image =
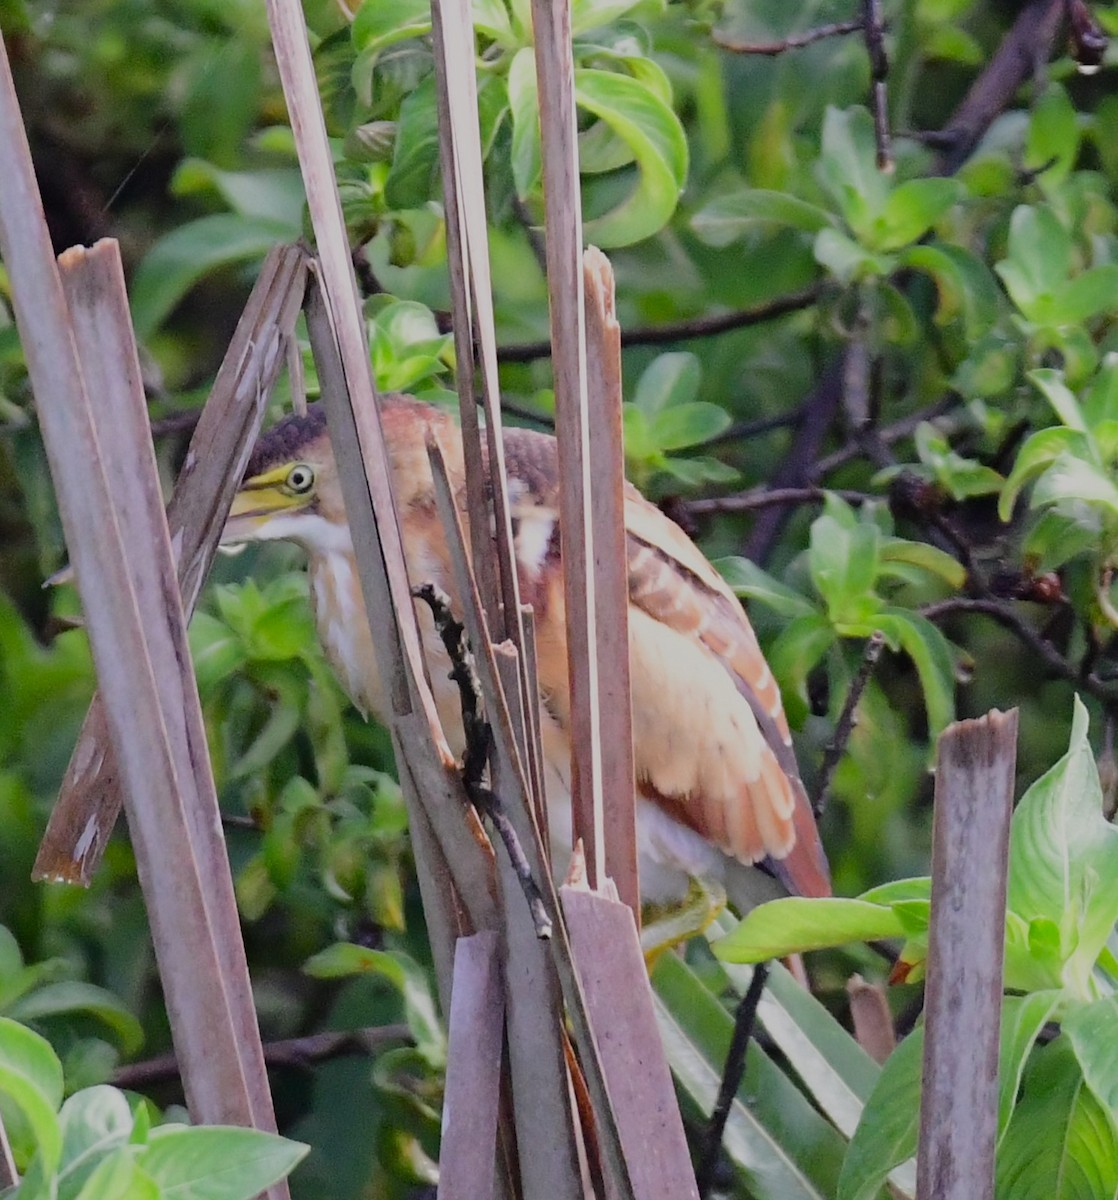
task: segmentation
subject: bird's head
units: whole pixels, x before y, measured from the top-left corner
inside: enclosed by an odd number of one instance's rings
[[[248,463],[242,484],[235,495],[221,539],[222,546],[269,540],[287,540],[297,543],[313,554],[349,549],[350,542],[334,456],[328,436],[324,413],[318,405],[311,405],[305,415],[288,416],[260,438]]]

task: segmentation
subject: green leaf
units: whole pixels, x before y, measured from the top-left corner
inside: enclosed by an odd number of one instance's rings
[[[133,1054],[143,1042],[143,1030],[138,1020],[117,997],[105,989],[85,982],[72,980],[51,983],[22,996],[9,1007],[6,1016],[29,1024],[42,1019],[71,1014],[84,1014],[94,1017],[111,1030],[120,1048],[127,1054]]]
[[[1029,172],[1039,172],[1039,183],[1049,195],[1063,183],[1078,157],[1080,138],[1077,115],[1064,89],[1057,84],[1051,84],[1034,106],[1025,145],[1024,167]]]
[[[291,239],[291,228],[287,223],[265,218],[223,213],[206,216],[182,225],[160,238],[147,253],[137,269],[131,289],[131,308],[137,335],[141,342],[152,335],[196,282],[213,270],[263,257],[275,244]]]
[[[763,904],[749,912],[732,933],[712,946],[717,956],[730,962],[760,962],[804,951],[901,936],[905,930],[891,908],[848,898],[807,899],[800,897],[788,897]]]
[[[945,324],[961,316],[968,341],[975,342],[992,328],[998,317],[1000,294],[993,276],[984,262],[962,247],[948,244],[912,246],[905,250],[900,259],[901,265],[927,272],[935,281],[938,293],[937,324]]]
[[[572,0],[571,11],[571,32],[574,37],[613,23],[639,4],[642,0]]]
[[[1054,463],[1057,459],[1066,454],[1076,458],[1087,458],[1090,454],[1090,445],[1085,435],[1077,430],[1064,427],[1043,429],[1032,434],[1020,448],[1012,470],[1003,487],[998,507],[999,515],[1004,522],[1010,520],[1018,496],[1024,486]]]
[[[837,1189],[836,1200],[873,1200],[893,1169],[907,1162],[916,1151],[918,1137],[923,1050],[923,1027],[919,1026],[899,1044],[884,1064],[876,1085],[867,1102],[857,1129],[850,1142]]]
[[[252,171],[225,171],[202,159],[188,158],[179,163],[171,179],[170,190],[176,195],[215,194],[239,214],[248,217],[263,218],[285,223],[290,227],[289,237],[293,240],[300,237],[305,196],[301,175],[295,168],[263,169]]]
[[[127,1147],[111,1152],[101,1159],[73,1200],[161,1200],[161,1192],[153,1180],[137,1166],[132,1152]]]
[[[912,660],[919,676],[926,706],[930,737],[933,742],[938,735],[954,718],[954,663],[950,648],[942,632],[924,616],[904,609],[888,607],[875,619],[882,632],[896,640]]]
[[[1078,501],[1100,506],[1112,514],[1118,514],[1118,490],[1111,478],[1094,464],[1066,451],[1054,461],[1039,479],[1032,494],[1031,507],[1039,507],[1065,500]]]
[[[900,563],[917,567],[931,575],[941,578],[953,588],[961,588],[966,581],[966,569],[949,554],[927,543],[887,536],[879,540],[880,573],[886,573],[890,564]]]
[[[873,221],[883,209],[889,194],[889,182],[876,165],[876,145],[872,118],[868,110],[861,107],[841,110],[828,106],[823,122],[821,152],[816,171],[821,183],[841,210],[848,225],[859,239],[869,232]]]
[[[373,973],[394,984],[404,1001],[406,1018],[418,1048],[433,1066],[445,1062],[446,1039],[439,1020],[427,975],[419,965],[402,951],[379,951],[349,943],[337,943],[313,956],[304,966],[305,972],[318,978],[336,978],[359,973]]]
[[[290,1173],[310,1149],[306,1145],[253,1129],[218,1126],[183,1127],[170,1125],[154,1129],[147,1144],[137,1155],[137,1165],[154,1180],[166,1200],[249,1200]]]
[[[74,1093],[63,1105],[59,1115],[63,1141],[59,1173],[60,1197],[65,1198],[80,1191],[99,1163],[106,1155],[129,1144],[133,1128],[133,1119],[127,1098],[116,1088],[100,1085]]]
[[[814,611],[794,617],[772,645],[768,656],[769,664],[780,685],[789,722],[797,728],[808,713],[807,681],[811,672],[834,643],[837,635],[832,623],[822,614]]]
[[[605,248],[613,248],[637,242],[659,231],[674,212],[687,175],[688,153],[686,138],[677,116],[666,102],[640,82],[623,74],[591,69],[575,69],[575,88],[577,104],[606,123],[632,150],[638,171],[638,182],[628,198],[610,212],[586,223],[585,238]]]
[[[357,12],[351,27],[351,35],[354,47],[360,52],[377,52],[397,42],[426,35],[431,30],[431,9],[428,0],[396,0],[390,5],[378,0],[364,0]]]
[[[1118,355],[1112,352],[1107,355],[1083,397],[1082,404],[1083,415],[1089,427],[1094,430],[1104,423],[1118,421]]]
[[[1027,920],[1046,917],[1060,928],[1065,949],[1067,982],[1082,995],[1090,995],[1090,974],[1118,918],[1118,831],[1103,817],[1101,789],[1095,759],[1088,740],[1088,716],[1082,702],[1076,697],[1071,737],[1067,754],[1026,792],[1016,809],[1011,827],[1007,908]]]
[[[732,1111],[737,1133],[730,1158],[752,1195],[773,1195],[785,1170],[799,1171],[826,1196],[832,1194],[841,1164],[843,1146],[841,1138],[755,1040],[748,1046],[745,1075]],[[665,954],[658,958],[653,979],[660,1025],[676,1035],[665,1040],[669,1062],[683,1089],[685,1104],[703,1117],[709,1110],[714,1092],[710,1084],[720,1076],[732,1034],[733,1018],[715,995],[678,956]],[[859,1049],[824,1009],[818,1020],[828,1022],[828,1032]],[[764,1001],[772,1001],[772,982],[765,990]],[[774,1178],[765,1167],[766,1161],[779,1174]],[[780,966],[775,964],[772,978],[781,974]]]
[[[883,251],[897,250],[921,238],[941,216],[960,199],[961,187],[957,180],[941,178],[912,179],[900,185],[891,192],[880,214],[873,223],[871,236],[867,243],[873,249]]]
[[[722,1147],[742,1177],[751,1195],[760,1200],[825,1200],[827,1192],[816,1185],[808,1173],[810,1162],[801,1167],[786,1148],[778,1134],[767,1129],[740,1098],[732,1102]],[[665,1051],[678,1087],[691,1108],[705,1120],[716,1101],[721,1075],[721,1064],[712,1061],[714,1056],[702,1053],[688,1036],[680,1022],[688,1015],[672,1013],[658,995],[655,999],[657,1019]]]
[[[877,607],[873,591],[879,564],[879,531],[873,523],[843,520],[850,508],[831,494],[825,501],[825,510],[812,524],[810,532],[809,567],[815,589],[824,601],[833,624],[856,623],[863,618],[869,600],[871,607]]]
[[[473,0],[472,8],[474,25],[477,30],[505,46],[511,46],[515,44],[511,28],[508,11],[502,0]]]
[[[808,599],[783,583],[748,559],[736,556],[713,560],[713,564],[733,591],[737,594],[762,603],[782,617],[791,618],[799,616],[817,615],[814,607]]]
[[[517,51],[510,65],[508,77],[508,92],[512,124],[511,163],[516,191],[521,200],[527,199],[535,190],[541,180],[542,166],[537,86],[534,51],[530,45]]]
[[[52,1173],[58,1164],[62,1142],[61,1131],[56,1113],[63,1096],[62,1068],[57,1057],[46,1040],[18,1022],[5,1017],[0,1020],[0,1106],[13,1147],[27,1158],[36,1148],[47,1173]]]
[[[998,1075],[999,1084],[998,1133],[999,1142],[1005,1134],[1016,1103],[1027,1061],[1037,1038],[1052,1015],[1060,998],[1059,990],[1045,990],[1022,996],[1004,996],[1002,1003]]]
[[[701,367],[696,355],[686,352],[674,352],[658,355],[642,373],[636,387],[633,403],[650,418],[673,406],[693,403],[697,394],[701,379]]]
[[[759,226],[781,225],[813,234],[833,226],[835,220],[824,209],[786,193],[761,189],[750,189],[729,194],[707,204],[692,217],[691,226],[699,238],[708,245],[723,248]]]
[[[1113,1195],[1118,1187],[1118,1141],[1113,1114],[1102,1107],[1085,1082],[1069,1038],[1063,1037],[1038,1050],[1025,1077],[1023,1093],[1002,1141],[997,1160],[996,1200],[1090,1200]]]
[[[813,246],[813,251],[816,261],[835,276],[838,281],[845,285],[864,278],[889,274],[891,267],[890,261],[870,253],[857,242],[839,230],[828,228],[823,230],[816,236]]]
[[[1090,268],[1074,278],[1058,289],[1052,301],[1052,321],[1062,325],[1073,325],[1086,322],[1099,315],[1114,312],[1118,307],[1118,264],[1106,264]]]
[[[845,1137],[851,1137],[880,1073],[880,1068],[822,1004],[793,979],[782,963],[772,962],[757,1014],[770,1038],[822,1110]],[[752,979],[752,968],[722,961],[722,968],[740,996],[745,994]],[[724,911],[705,932],[710,942],[733,929],[734,917]]]
[[[436,83],[433,73],[425,79],[405,98],[400,108],[392,164],[385,182],[384,191],[385,200],[391,208],[406,209],[421,207],[435,196],[439,161]]]
[[[1118,1026],[1118,997],[1110,996],[1092,1003],[1073,1006],[1065,1013],[1062,1020],[1062,1030],[1073,1046],[1087,1085],[1101,1105],[1112,1112],[1118,1113],[1118,1040],[1113,1036]]]
[[[732,422],[730,414],[718,405],[704,402],[694,402],[686,404],[678,404],[657,413],[652,419],[650,433],[653,441],[659,451],[668,452],[702,444],[726,430]]]
[[[1011,219],[1007,258],[994,266],[1015,304],[1028,317],[1042,310],[1064,283],[1070,273],[1072,249],[1070,236],[1050,210],[1022,205],[1015,209]]]

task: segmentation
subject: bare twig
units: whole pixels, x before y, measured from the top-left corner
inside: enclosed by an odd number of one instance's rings
[[[865,27],[862,19],[817,26],[805,32],[772,42],[751,42],[734,38],[717,30],[711,32],[712,41],[721,48],[734,53],[767,56],[777,56],[789,50],[803,48],[832,37],[845,35],[861,31]]]
[[[752,1036],[757,1010],[769,971],[768,963],[759,963],[754,967],[749,986],[737,1009],[732,1036],[716,1102],[703,1135],[696,1174],[700,1197],[706,1198],[712,1187],[726,1125],[734,1099],[741,1085],[749,1042]]]
[[[435,626],[453,665],[450,677],[458,687],[462,711],[466,748],[462,766],[463,780],[468,795],[479,811],[488,817],[501,838],[529,907],[537,937],[544,939],[552,937],[552,922],[546,910],[539,886],[533,878],[526,854],[497,794],[483,783],[492,744],[492,730],[482,711],[481,688],[463,625],[454,618],[447,595],[431,582],[413,588],[413,595],[428,605],[434,618]]]
[[[844,752],[856,722],[856,709],[885,644],[884,634],[878,629],[867,641],[861,663],[851,685],[832,737],[825,748],[820,771],[820,778],[817,795],[813,808],[817,819],[822,816],[828,800],[834,772]]]
[[[714,336],[764,323],[810,307],[818,302],[823,290],[822,284],[810,287],[753,307],[728,313],[688,319],[656,326],[621,331],[621,344],[623,348],[640,345],[658,345]],[[498,360],[507,363],[528,362],[551,356],[552,348],[550,340],[512,345],[498,348]]]
[[[263,1044],[264,1060],[269,1067],[308,1067],[317,1063],[352,1054],[375,1052],[388,1043],[413,1041],[411,1032],[406,1024],[393,1024],[350,1031],[325,1032],[271,1042]],[[118,1087],[141,1091],[156,1085],[179,1078],[181,1069],[174,1054],[168,1054],[119,1067],[113,1074],[112,1083]]]
[[[886,83],[888,72],[888,61],[884,43],[884,25],[880,0],[863,0],[863,26],[865,42],[870,64],[872,85],[871,97],[875,131],[877,168],[883,172],[892,173],[894,166],[891,149],[887,105]]]
[[[721,497],[710,497],[683,502],[685,511],[693,516],[717,513],[728,513],[761,510],[773,507],[785,507],[803,504],[820,504],[828,494],[836,495],[851,504],[860,504],[881,498],[862,492],[844,489],[825,489],[818,487],[774,487],[753,489],[747,492]]]

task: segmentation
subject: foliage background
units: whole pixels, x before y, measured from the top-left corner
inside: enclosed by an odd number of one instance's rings
[[[869,633],[886,628],[892,647],[870,683],[822,825],[839,892],[846,894],[927,869],[930,734],[951,715],[1021,707],[1021,784],[1035,780],[1068,746],[1074,684],[1086,691],[1110,795],[1118,778],[1110,746],[1114,663],[1111,565],[1118,552],[1118,368],[1114,367],[1118,155],[1110,51],[1099,74],[1084,77],[1061,50],[1013,95],[953,184],[936,178],[941,132],[1019,10],[996,0],[896,0],[885,5],[895,174],[874,168],[869,56],[857,34],[772,57],[734,55],[714,45],[710,30],[762,42],[858,14],[826,0],[591,1],[582,5],[579,62],[606,96],[583,138],[587,211],[607,214],[637,185],[640,221],[612,233],[621,325],[630,332],[695,321],[695,335],[626,349],[629,473],[695,531],[711,557],[748,555],[763,570],[729,563],[785,689],[805,776],[812,781]],[[301,188],[259,0],[2,0],[0,13],[57,247],[112,234],[125,250],[161,462],[170,479],[264,250],[305,231]],[[265,1039],[406,1022],[414,1035],[426,950],[386,737],[349,708],[315,648],[296,554],[275,547],[222,563],[192,636]],[[169,1046],[130,850],[120,836],[88,895],[29,883],[30,866],[93,683],[72,593],[39,587],[65,555],[0,267],[0,925],[5,925],[0,1011],[38,1022],[62,1052],[69,1088],[105,1079],[123,1061],[156,1055]],[[379,383],[439,396],[449,385],[448,297],[438,188],[424,106],[430,67],[421,5],[306,3],[364,289]],[[367,1060],[347,1056],[276,1072],[282,1128],[318,1148],[294,1179],[298,1195],[402,1196],[428,1185],[437,1124],[431,1080],[439,1049],[420,1040]],[[532,227],[540,215],[514,5],[488,3],[481,49],[496,307],[505,399],[521,419],[547,422],[550,376],[545,355],[514,350],[547,336],[545,289]],[[311,956],[336,940],[392,951],[408,968],[402,984],[366,962],[356,977]],[[838,1013],[848,972],[883,973],[873,957],[855,951],[819,962],[819,985]],[[728,512],[715,499],[779,485],[801,489],[792,505]],[[796,295],[786,316],[708,333],[701,322]],[[617,117],[645,104],[645,139],[618,134]],[[179,1099],[171,1078],[146,1090],[164,1105]],[[806,488],[843,489],[825,510]],[[919,996],[913,988],[894,993],[903,1015]]]

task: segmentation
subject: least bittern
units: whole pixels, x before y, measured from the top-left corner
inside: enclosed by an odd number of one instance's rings
[[[629,628],[641,896],[649,903],[676,903],[696,881],[722,889],[741,910],[769,891],[757,863],[794,893],[815,896],[831,894],[827,864],[796,764],[779,690],[741,605],[690,537],[629,485],[625,497],[630,607]],[[317,627],[325,652],[346,691],[361,711],[384,717],[389,710],[378,673],[324,413],[313,405],[304,416],[289,416],[260,438],[223,534],[224,544],[283,539],[306,550]],[[546,791],[555,865],[561,869],[570,850],[569,694],[557,505],[559,472],[555,439],[541,433],[509,428],[503,438],[521,596],[534,606]],[[409,576],[414,586],[428,581],[455,595],[447,543],[436,512],[426,443],[429,430],[442,442],[461,507],[466,503],[462,441],[449,414],[401,395],[383,396],[381,411]],[[463,738],[458,692],[447,677],[451,666],[424,605],[417,612],[438,712],[452,749],[461,754]]]

